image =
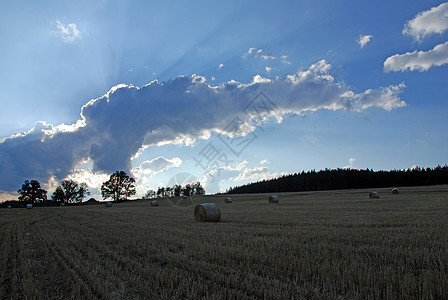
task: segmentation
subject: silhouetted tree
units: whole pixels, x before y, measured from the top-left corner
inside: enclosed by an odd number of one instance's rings
[[[150,189],[150,191],[149,189],[143,197],[143,199],[151,199],[156,197],[156,192],[154,190]]]
[[[194,183],[193,183],[192,187],[193,193],[193,195],[203,195],[205,194],[205,190],[202,186],[200,182],[199,181]]]
[[[78,184],[72,180],[63,180],[60,186],[58,186],[52,196],[53,200],[58,203],[78,203],[82,204],[82,201],[86,196],[90,194],[87,187],[85,183]]]
[[[47,191],[41,188],[40,183],[36,180],[32,180],[30,181],[26,180],[22,186],[18,191],[20,195],[18,198],[19,201],[23,201],[27,204],[34,204],[42,201],[47,200]]]
[[[179,197],[181,195],[182,191],[182,186],[177,184],[173,186],[173,193],[175,197]]]
[[[188,196],[192,195],[192,186],[190,184],[186,184],[186,186],[182,189],[182,193],[184,196]]]
[[[416,167],[412,169],[403,170],[379,171],[374,171],[370,169],[363,170],[351,169],[327,169],[316,172],[315,170],[287,175],[275,179],[265,180],[240,186],[229,188],[227,192],[231,194],[238,193],[257,193],[290,192],[324,190],[343,189],[373,188],[400,186],[407,186],[448,184],[448,166],[441,167],[440,165],[435,168],[424,168]]]
[[[168,197],[172,197],[173,193],[173,191],[171,187],[165,187],[165,195]]]
[[[112,198],[113,201],[126,200],[131,196],[136,194],[135,184],[134,186],[135,180],[131,177],[130,177],[123,171],[117,171],[111,175],[109,180],[103,183],[101,189],[103,199]]]

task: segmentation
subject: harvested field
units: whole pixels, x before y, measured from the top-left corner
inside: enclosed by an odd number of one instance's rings
[[[381,195],[380,199],[368,199],[369,190],[353,190],[278,194],[282,201],[276,205],[268,205],[267,194],[245,195],[232,195],[233,205],[225,205],[223,196],[206,196],[194,199],[194,203],[187,207],[177,207],[165,199],[160,199],[158,209],[151,208],[151,201],[130,201],[126,203],[115,203],[110,209],[104,206],[58,207],[0,210],[0,270],[0,294],[2,298],[79,299],[95,298],[114,299],[204,298],[385,299],[445,298],[448,293],[448,186],[400,188],[400,194],[392,196],[390,188],[377,190]],[[216,202],[221,211],[221,223],[195,222],[193,214],[195,203]]]

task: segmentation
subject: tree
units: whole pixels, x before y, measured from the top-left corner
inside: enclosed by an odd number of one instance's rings
[[[65,195],[64,191],[61,186],[58,186],[54,192],[52,196],[52,200],[59,204],[64,203]]]
[[[162,188],[160,187],[158,187],[158,189],[156,193],[157,195],[157,197],[162,197]]]
[[[131,177],[130,177],[123,171],[117,171],[111,175],[109,180],[103,183],[101,189],[103,199],[112,198],[113,201],[127,200],[127,198],[136,194],[135,184],[134,186],[135,180]]]
[[[53,200],[59,203],[78,203],[82,204],[83,198],[90,194],[87,187],[85,183],[78,184],[72,180],[64,180],[61,182],[61,186],[58,186],[52,196]]]
[[[182,192],[184,196],[188,196],[192,195],[192,190],[193,192],[192,186],[190,184],[186,184],[186,185],[182,190]]]
[[[27,204],[33,204],[37,203],[41,201],[47,200],[47,191],[41,188],[40,183],[36,180],[30,180],[32,181],[25,180],[24,184],[22,184],[22,188],[17,191],[20,195],[18,198],[19,201],[23,201]]]
[[[199,181],[195,183],[193,183],[192,187],[193,191],[193,195],[203,195],[205,194],[205,190],[202,186],[200,182]]]
[[[149,189],[143,197],[143,199],[151,199],[156,197],[156,192],[154,190],[150,189],[150,191]]]
[[[175,197],[179,197],[181,195],[182,191],[182,186],[177,184],[175,185],[174,185],[172,189]]]
[[[168,197],[172,197],[173,191],[171,187],[165,187],[165,195]]]

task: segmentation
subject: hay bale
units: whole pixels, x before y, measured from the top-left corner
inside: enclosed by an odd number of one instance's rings
[[[379,199],[380,197],[379,193],[375,191],[371,192],[369,194],[369,199]]]
[[[112,202],[108,201],[110,202],[106,202],[105,205],[107,207],[112,207]]]
[[[187,197],[188,196],[184,195],[183,194],[182,199],[187,199]]]
[[[65,206],[65,203],[61,203],[60,206]]]
[[[194,211],[194,215],[195,221],[210,222],[219,222],[221,217],[220,209],[219,208],[216,204],[212,203],[204,203],[196,206]]]
[[[392,190],[392,194],[399,194],[399,190],[397,188],[393,188]]]
[[[8,205],[7,208],[12,208],[12,206],[10,205]]]
[[[151,202],[151,206],[159,206],[159,204],[158,200],[152,200]]]
[[[269,198],[269,203],[279,203],[279,197],[276,195],[271,195]]]
[[[232,203],[232,198],[230,197],[226,197],[224,201],[226,203]]]
[[[26,208],[28,209],[32,209],[33,207],[33,205],[31,204],[27,204]]]

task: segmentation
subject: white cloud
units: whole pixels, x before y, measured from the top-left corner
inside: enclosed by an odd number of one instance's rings
[[[221,63],[220,65],[219,63],[218,70],[219,70],[225,65]]]
[[[265,164],[269,164],[271,162],[266,159],[263,160],[261,160],[260,163],[261,165]]]
[[[82,35],[81,31],[77,30],[77,25],[73,23],[68,24],[64,24],[62,23],[58,20],[56,20],[57,26],[57,30],[56,32],[59,37],[66,43],[71,43],[80,38]]]
[[[282,55],[281,57],[281,61],[286,64],[291,64],[291,62],[287,60],[288,56],[289,55]]]
[[[359,40],[358,38],[358,42],[361,48],[363,48],[366,44],[370,42],[373,37],[372,35],[360,35]]]
[[[360,111],[373,107],[389,110],[407,105],[398,97],[404,85],[383,87],[374,90],[370,89],[358,94],[350,90],[347,84],[336,81],[330,73],[332,67],[323,60],[294,74],[273,79],[265,79],[260,76],[248,83],[232,81],[215,86],[209,85],[201,75],[181,76],[171,81],[160,83],[156,80],[140,88],[130,85],[121,84],[110,89],[105,95],[90,101],[81,108],[81,118],[75,124],[54,126],[40,121],[28,132],[16,134],[0,140],[0,190],[15,191],[25,179],[36,179],[44,183],[54,176],[58,181],[69,176],[80,162],[87,160],[91,162],[91,173],[96,174],[110,174],[118,170],[129,172],[133,169],[132,160],[143,148],[166,144],[192,144],[198,139],[208,139],[213,131],[231,136],[235,131],[224,129],[237,115],[241,120],[239,131],[246,134],[256,129],[255,125],[273,118],[280,122],[284,116],[322,109]],[[240,111],[242,106],[259,96],[262,91],[276,107],[275,115],[272,110],[261,111],[255,121]]]
[[[101,194],[101,188],[102,184],[110,178],[110,174],[103,172],[94,172],[88,169],[76,169],[70,173],[65,179],[74,181],[78,183],[86,183],[90,193],[89,198],[92,197],[98,200],[102,199]],[[55,182],[58,186],[60,184],[55,177],[52,177],[45,187],[48,191],[48,197],[50,197],[55,188],[54,184],[50,184]],[[52,187],[49,186],[52,185]]]
[[[276,57],[264,53],[262,49],[252,48],[250,48],[247,52],[242,55],[242,58],[246,59],[246,58],[250,57],[257,58],[259,57],[263,59],[264,60],[274,60],[275,58]]]
[[[266,66],[265,69],[268,73],[269,72],[272,70],[272,67],[270,67]]]
[[[0,190],[0,203],[10,200],[17,200],[18,196],[18,194]]]
[[[315,145],[318,143],[318,139],[314,136],[310,135],[305,135],[301,137],[300,140],[304,143]]]
[[[151,160],[143,161],[145,162],[141,163],[139,167],[133,169],[131,173],[138,175],[149,174],[154,175],[158,173],[163,172],[173,167],[178,167],[182,164],[182,160],[180,158],[176,157],[171,159],[167,159],[163,157],[158,157]]]
[[[344,166],[343,169],[353,169],[353,164],[355,163],[356,159],[354,158],[349,158],[349,164],[348,166]]]
[[[247,168],[242,171],[234,180],[234,181],[238,182],[251,181],[255,181],[277,177],[279,175],[276,173],[270,173],[267,167],[256,167],[254,168]]]
[[[253,79],[253,82],[256,83],[268,83],[272,82],[272,80],[267,78],[264,78],[260,75],[255,75]]]
[[[229,165],[224,167],[213,167],[208,169],[204,172],[204,176],[201,182],[202,182],[206,191],[224,191],[223,185],[232,186],[239,185],[251,182],[278,177],[278,173],[271,173],[267,167],[256,167],[252,168],[248,167],[249,162],[245,160],[233,167]]]
[[[436,33],[440,34],[448,29],[448,2],[445,2],[436,7],[434,7],[429,10],[421,12],[415,17],[411,20],[406,23],[403,30],[403,34],[412,36],[415,40],[420,41],[425,37],[432,34]]]
[[[384,64],[384,72],[397,71],[405,71],[409,70],[412,71],[416,70],[421,71],[426,71],[433,66],[440,66],[448,64],[448,42],[443,43],[436,46],[432,49],[428,51],[419,51],[409,52],[405,54],[397,54],[387,58]]]

